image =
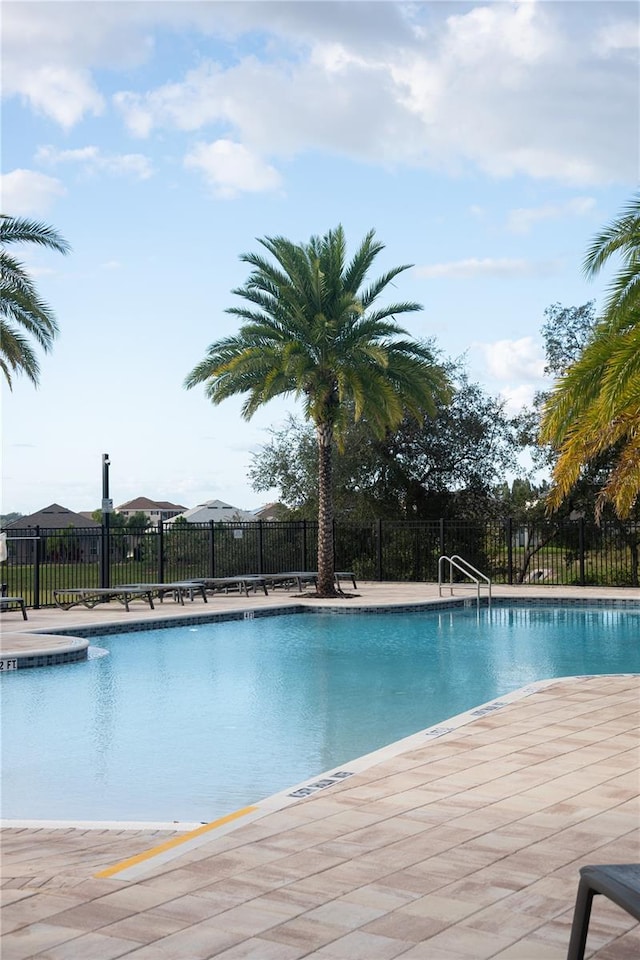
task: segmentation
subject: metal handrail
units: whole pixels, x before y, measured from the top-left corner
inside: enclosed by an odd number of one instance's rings
[[[450,595],[453,595],[453,569],[456,569],[475,583],[477,590],[477,605],[479,609],[480,599],[481,580],[487,584],[488,588],[488,597],[489,607],[491,604],[491,582],[490,578],[473,566],[470,562],[458,555],[447,556],[443,554],[438,561],[438,576],[439,596],[442,596],[442,588],[443,584],[442,571],[443,561],[449,563],[449,583]],[[458,586],[464,586],[463,583]]]

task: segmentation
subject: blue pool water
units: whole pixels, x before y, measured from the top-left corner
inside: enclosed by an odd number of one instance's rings
[[[2,816],[12,818],[107,820],[209,821],[536,680],[569,675],[640,672],[640,609],[519,607],[438,612],[337,615],[314,613],[187,626],[105,636],[93,642],[110,653],[80,664],[20,671],[2,676]]]

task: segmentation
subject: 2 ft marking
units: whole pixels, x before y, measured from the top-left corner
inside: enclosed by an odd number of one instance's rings
[[[16,670],[18,669],[18,662],[17,658],[0,658],[0,672],[6,672]]]

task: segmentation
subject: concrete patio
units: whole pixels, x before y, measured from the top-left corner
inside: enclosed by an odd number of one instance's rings
[[[501,706],[444,722],[435,736],[417,735],[344,767],[345,778],[311,782],[307,798],[256,798],[256,805],[233,821],[195,830],[170,826],[5,823],[2,835],[2,960],[106,960],[117,957],[156,960],[241,960],[295,960],[306,956],[336,960],[383,960],[389,958],[456,960],[561,960],[565,958],[580,865],[640,861],[640,751],[639,747],[640,677],[624,675],[566,679],[534,684],[520,695],[501,698]],[[155,611],[114,609],[29,611],[29,622],[2,614],[3,645],[38,643],[28,632],[78,625],[162,618],[303,602],[281,593],[267,597],[217,597],[207,605],[197,600],[182,608],[167,601]],[[595,898],[586,955],[607,960],[630,960],[640,955],[640,924],[603,898]],[[437,598],[437,587],[420,584],[358,584],[357,595],[338,602],[357,605],[424,603]],[[495,595],[615,597],[640,600],[640,591],[529,587],[495,589]]]

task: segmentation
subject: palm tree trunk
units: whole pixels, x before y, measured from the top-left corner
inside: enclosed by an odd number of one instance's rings
[[[317,592],[320,597],[337,597],[335,585],[333,510],[332,459],[332,445],[333,433],[331,424],[317,424],[318,458],[318,491],[319,497],[318,520],[318,575]]]

